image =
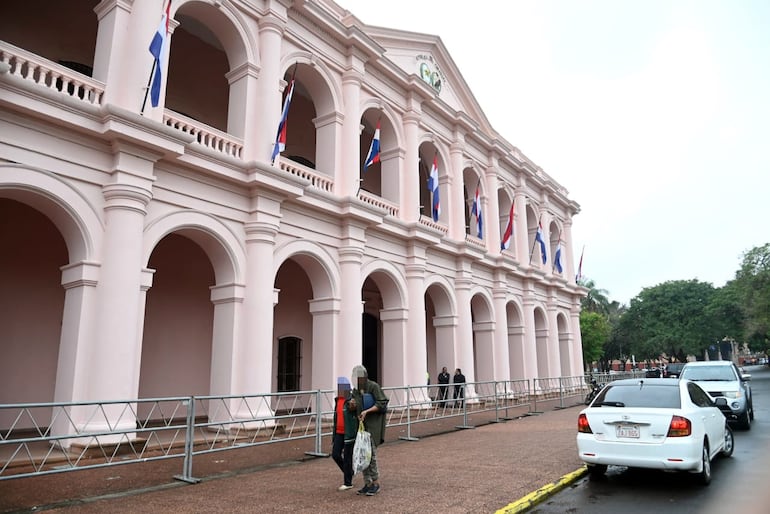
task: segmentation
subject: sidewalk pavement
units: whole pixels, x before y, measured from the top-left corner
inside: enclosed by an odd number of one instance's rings
[[[423,437],[416,441],[400,440],[398,428],[388,428],[386,442],[377,449],[381,490],[375,497],[360,496],[355,493],[362,485],[362,475],[355,476],[353,489],[341,492],[336,489],[342,483],[342,475],[331,458],[305,457],[299,440],[279,450],[271,445],[217,453],[205,464],[194,464],[193,475],[200,471],[201,483],[189,484],[172,479],[181,469],[179,459],[57,474],[30,478],[0,481],[0,512],[11,512],[122,513],[145,511],[169,513],[258,512],[360,512],[364,509],[384,513],[506,513],[522,512],[583,475],[585,470],[578,458],[575,441],[577,416],[581,405],[497,423],[485,424],[472,429],[454,429],[463,422],[461,417],[443,420],[449,432]],[[270,451],[276,453],[268,464],[248,467],[242,461]]]

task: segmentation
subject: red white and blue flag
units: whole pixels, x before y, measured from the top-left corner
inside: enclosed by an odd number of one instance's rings
[[[483,228],[481,207],[480,194],[480,184],[477,185],[471,211],[471,214],[475,216],[476,220],[476,234],[478,238],[483,239]]]
[[[438,223],[440,212],[439,189],[439,180],[437,160],[437,154],[434,158],[430,173],[428,180],[428,188],[432,194],[432,216],[434,221]]]
[[[364,165],[364,170],[376,163],[380,162],[380,120],[378,120],[374,134]]]
[[[513,231],[514,207],[514,202],[512,202],[510,208],[508,221],[505,230],[501,239],[501,250],[505,250],[510,247]]]
[[[559,240],[557,246],[554,257],[554,268],[557,272],[561,274],[563,273],[562,256],[562,245],[561,240]]]
[[[285,150],[285,148],[287,137],[287,121],[289,109],[294,89],[294,77],[291,78],[287,94],[284,101],[281,117],[278,128],[276,139],[271,158],[271,165],[274,161],[278,154]]]
[[[168,40],[169,42],[168,31],[171,0],[169,0],[162,16],[159,26],[150,43],[149,50],[154,58],[154,67],[150,90],[151,103],[152,107],[157,107],[159,103],[162,80],[162,71],[165,67],[165,63],[168,53]]]
[[[546,264],[547,260],[546,244],[544,238],[542,228],[542,223],[539,221],[537,231],[535,237],[536,242],[538,242],[540,246],[542,261],[543,264]]]

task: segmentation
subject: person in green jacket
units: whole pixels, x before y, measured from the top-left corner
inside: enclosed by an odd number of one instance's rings
[[[376,447],[383,442],[386,424],[386,411],[389,400],[380,387],[376,382],[369,380],[366,368],[360,365],[353,367],[352,375],[353,383],[356,387],[352,390],[352,396],[356,401],[358,418],[364,423],[365,430],[371,434],[372,446],[372,454],[369,466],[363,470],[365,483],[363,488],[357,492],[361,495],[373,496],[378,493],[380,489],[378,464],[376,456]]]

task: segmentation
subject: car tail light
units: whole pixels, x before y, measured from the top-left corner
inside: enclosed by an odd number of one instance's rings
[[[592,431],[586,416],[585,414],[580,414],[578,420],[578,433],[592,433]]]
[[[681,437],[690,436],[692,432],[692,426],[690,420],[686,418],[679,416],[673,416],[670,424],[667,436],[670,437]]]

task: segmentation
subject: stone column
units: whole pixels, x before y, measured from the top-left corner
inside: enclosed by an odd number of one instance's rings
[[[537,345],[537,337],[534,313],[535,303],[533,295],[531,291],[525,291],[523,301],[524,332],[523,337],[524,371],[524,379],[531,380],[538,377]]]
[[[495,345],[495,327],[493,322],[480,322],[474,323],[473,330],[475,341],[475,357],[478,374],[475,378],[476,381],[490,381],[495,379],[496,352]]]
[[[363,76],[361,72],[356,69],[344,71],[342,79],[344,110],[344,118],[342,122],[341,155],[336,169],[335,184],[335,193],[340,197],[355,196],[359,189],[361,176],[360,151],[360,135],[361,121],[360,92]]]
[[[553,268],[554,248],[551,248],[550,239],[550,224],[552,216],[546,209],[541,210],[540,218],[542,225],[542,234],[546,249],[546,261],[543,265],[542,256],[540,252],[540,245],[536,243],[533,258],[533,265],[537,262],[537,267],[547,274],[552,274]]]
[[[428,369],[427,349],[425,324],[426,320],[425,291],[424,281],[425,277],[425,248],[412,246],[411,250],[414,254],[410,256],[406,268],[406,274],[408,301],[407,333],[404,343],[404,352],[405,384],[416,385],[422,385],[426,383],[425,374]],[[427,400],[427,394],[425,398],[414,398],[414,400]]]
[[[557,316],[558,312],[555,295],[551,294],[549,298],[547,307],[548,327],[548,368],[550,377],[557,377],[562,376],[561,367],[560,346],[558,324]]]
[[[447,215],[449,226],[449,230],[448,234],[450,238],[459,241],[464,241],[466,236],[466,231],[465,214],[468,210],[468,206],[465,201],[464,192],[465,185],[463,177],[463,139],[459,139],[451,144],[450,149],[449,169],[447,170],[447,174],[451,179],[448,184],[447,190],[449,198],[446,203],[448,208]],[[456,134],[455,138],[462,138]]]
[[[458,317],[454,315],[449,316],[435,316],[433,319],[433,325],[436,331],[436,358],[438,370],[442,367],[446,366],[451,375],[457,366],[458,359],[455,342],[458,332]]]
[[[470,262],[458,262],[455,281],[458,315],[458,322],[455,345],[456,367],[461,368],[468,382],[475,381],[473,342],[473,328],[471,312],[471,288],[473,284],[473,279]]]
[[[316,390],[336,389],[335,376],[349,376],[350,370],[340,374],[329,374],[335,367],[334,361],[335,353],[339,351],[337,347],[338,338],[335,323],[340,311],[340,300],[333,298],[320,298],[310,300],[309,310],[312,315],[312,376],[311,389]]]
[[[280,210],[280,199],[266,194],[261,194],[252,199],[252,211],[248,222],[244,224],[247,268],[245,273],[246,281],[243,303],[242,323],[232,352],[233,370],[230,391],[218,391],[211,394],[255,394],[271,391],[275,360],[273,352],[274,342],[274,307],[275,297],[274,282],[275,278],[273,257],[274,253],[275,237],[278,232],[281,215]],[[250,413],[245,410],[235,415],[246,418],[250,417]]]
[[[567,218],[564,223],[563,239],[564,241],[563,249],[564,257],[563,255],[564,277],[570,282],[574,282],[576,277],[575,262],[575,257],[572,234],[571,228],[572,228],[572,218]]]
[[[572,333],[572,344],[573,348],[572,355],[573,362],[572,367],[572,374],[577,375],[583,373],[585,364],[583,359],[582,344],[582,336],[580,330],[580,319],[579,317],[581,308],[579,298],[574,296],[570,312],[570,329]]]
[[[382,324],[382,359],[381,364],[382,370],[380,386],[418,385],[424,383],[424,370],[420,382],[410,382],[409,369],[412,367],[407,365],[407,327],[408,313],[406,309],[402,307],[379,310],[379,317]]]
[[[244,63],[226,74],[229,85],[228,121],[227,132],[232,135],[241,138],[244,142],[242,158],[245,161],[250,161],[260,158],[257,145],[251,143],[255,141],[260,127],[261,117],[252,115],[259,110],[257,95],[259,84],[259,68],[250,63]]]
[[[103,101],[137,112],[139,111],[152,66],[152,57],[147,48],[152,36],[150,30],[155,31],[160,23],[161,9],[156,1],[148,0],[135,0],[132,5],[122,2],[100,2],[94,9],[98,19],[98,25],[94,56],[92,78],[106,84]],[[144,53],[139,54],[138,44],[146,32]],[[124,56],[131,54],[131,50],[135,51],[135,55],[141,55],[142,59],[125,59]]]
[[[400,203],[400,211],[402,220],[408,222],[415,222],[419,220],[420,213],[419,204],[419,196],[420,187],[427,189],[427,183],[420,184],[419,169],[419,125],[421,113],[418,103],[405,113],[403,117],[403,122],[405,137],[405,145],[406,149],[401,177],[402,185],[400,189],[401,198]],[[426,200],[425,213],[430,217],[430,196],[426,195]],[[430,162],[427,167],[430,168]]]
[[[258,19],[259,28],[260,76],[257,82],[256,103],[255,116],[258,121],[254,127],[253,142],[256,147],[248,152],[258,160],[269,162],[275,141],[278,124],[282,107],[281,102],[281,49],[283,33],[286,25],[286,19],[271,13]]]
[[[214,286],[210,287],[210,297],[214,307],[214,318],[213,322],[211,375],[209,389],[211,395],[228,395],[236,390],[236,374],[240,368],[237,357],[238,342],[244,339],[239,336],[238,329],[241,322],[246,289],[244,285],[233,283]],[[210,419],[210,421],[220,421],[217,419]],[[265,391],[252,391],[256,393]]]
[[[527,199],[523,187],[520,187],[515,190],[514,197],[514,228],[515,256],[520,265],[525,266],[529,266],[529,259],[531,248],[528,235],[527,216]]]
[[[508,333],[507,307],[506,303],[507,295],[507,291],[504,271],[499,271],[496,278],[495,285],[492,290],[494,311],[495,311],[494,341],[495,357],[495,365],[494,376],[495,380],[502,381],[510,380],[511,375],[509,350]]]
[[[488,251],[496,255],[501,252],[501,223],[498,200],[498,189],[499,185],[496,162],[496,159],[486,170],[485,176],[486,194],[483,202],[484,206],[483,213],[486,218],[482,217],[483,223],[483,229],[485,245]]]
[[[62,275],[61,283],[65,291],[65,295],[54,396],[54,402],[68,402],[79,401],[85,398],[88,384],[85,379],[90,373],[89,355],[93,352],[96,343],[93,333],[93,318],[89,315],[97,309],[97,286],[100,267],[98,263],[82,261],[61,267]],[[51,426],[51,433],[55,436],[74,434],[76,426],[84,424],[88,420],[78,418],[71,421],[58,416]]]
[[[331,376],[349,376],[354,366],[362,363],[362,321],[363,307],[361,290],[364,278],[360,275],[365,244],[365,236],[364,227],[349,223],[342,227],[343,236],[338,249],[338,260],[340,268],[340,307],[338,323],[338,330],[339,336],[335,346],[336,350],[334,361],[335,365]]]
[[[143,232],[147,206],[152,198],[153,166],[155,157],[127,145],[118,145],[114,160],[115,170],[109,183],[103,186],[105,231],[101,253],[101,266],[97,293],[99,298],[96,319],[96,341],[88,358],[89,374],[88,385],[84,390],[83,400],[131,399],[138,396],[143,315]],[[115,428],[131,428],[136,420],[125,417],[122,405],[107,405],[105,409],[106,419],[89,420],[88,430],[104,430],[111,424]],[[113,423],[113,417],[121,422]]]

